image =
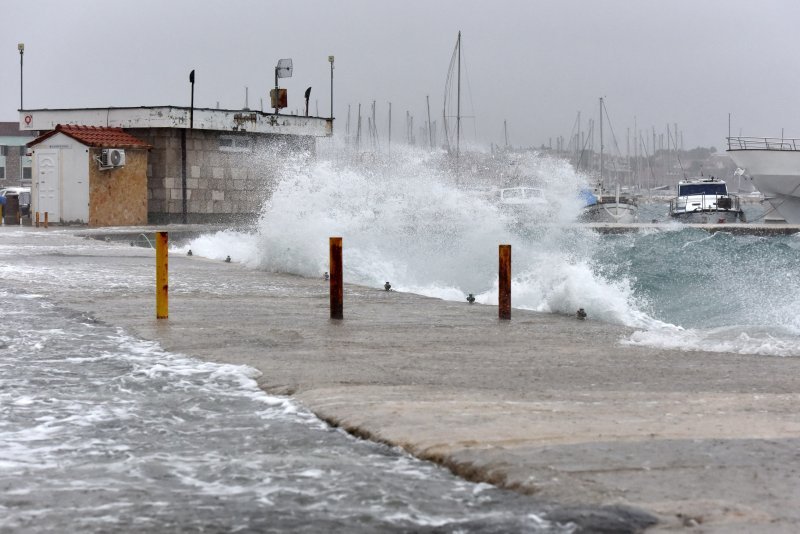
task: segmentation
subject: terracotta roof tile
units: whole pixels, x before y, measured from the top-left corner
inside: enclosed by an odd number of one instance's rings
[[[102,148],[137,148],[148,149],[153,147],[141,140],[127,133],[121,128],[72,125],[57,125],[55,129],[40,136],[26,145],[29,146],[35,145],[57,133],[62,133],[78,141],[87,146]]]

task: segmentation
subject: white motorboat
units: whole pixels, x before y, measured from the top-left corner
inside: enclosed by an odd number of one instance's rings
[[[679,181],[677,197],[670,200],[669,215],[673,218],[684,222],[699,223],[721,223],[744,222],[744,215],[740,207],[739,195],[729,194],[726,183],[722,180],[712,177],[708,178],[689,179]]]
[[[728,137],[728,153],[735,164],[751,178],[754,186],[786,222],[792,224],[800,224],[800,139],[740,137]]]
[[[501,210],[515,218],[521,223],[532,222],[539,222],[545,219],[548,215],[551,207],[548,201],[545,197],[543,190],[539,188],[526,186],[499,188],[497,195],[498,205]]]

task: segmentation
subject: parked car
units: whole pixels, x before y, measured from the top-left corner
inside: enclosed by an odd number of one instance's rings
[[[31,195],[31,191],[30,187],[9,187],[0,189],[0,196],[5,196],[9,193],[18,195],[21,215],[26,216],[30,215]]]

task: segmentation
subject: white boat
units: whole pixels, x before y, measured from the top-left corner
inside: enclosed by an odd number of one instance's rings
[[[633,197],[620,193],[620,183],[615,184],[615,193],[611,194],[604,188],[604,154],[603,131],[603,116],[607,114],[604,104],[604,99],[600,97],[600,171],[599,182],[593,193],[592,201],[587,201],[580,218],[586,222],[632,223],[638,221],[638,205]]]
[[[497,200],[500,210],[512,218],[515,224],[523,226],[532,223],[548,222],[552,214],[552,207],[549,201],[545,198],[544,191],[540,188],[525,186],[501,188],[497,193]]]
[[[750,176],[755,187],[787,223],[800,225],[800,139],[763,138],[745,137],[728,137],[728,154],[737,166]]]
[[[721,223],[744,222],[744,215],[740,207],[739,195],[729,194],[726,183],[722,180],[712,177],[708,178],[687,179],[679,181],[677,197],[670,200],[669,215],[676,220],[694,223]]]
[[[618,183],[614,195],[604,190],[599,186],[589,195],[585,192],[581,195],[585,203],[581,217],[582,221],[589,222],[632,223],[638,221],[638,206],[634,198],[621,193]]]

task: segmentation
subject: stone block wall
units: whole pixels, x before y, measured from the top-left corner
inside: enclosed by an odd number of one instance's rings
[[[182,171],[182,136],[185,134],[187,207],[188,222],[238,222],[257,217],[263,204],[269,197],[284,169],[289,155],[299,151],[314,151],[315,139],[311,137],[260,134],[232,131],[189,130],[166,128],[132,129],[125,130],[152,145],[147,171],[148,183],[148,218],[151,223],[182,222],[183,204]]]

